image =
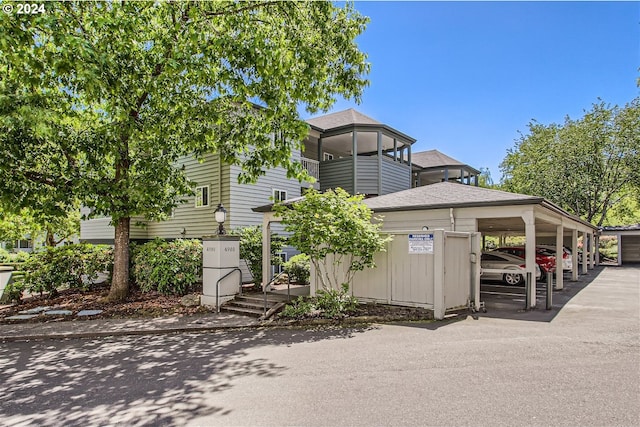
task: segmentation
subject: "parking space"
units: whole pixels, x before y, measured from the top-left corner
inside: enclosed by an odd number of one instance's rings
[[[525,286],[510,286],[500,281],[481,281],[481,299],[484,303],[487,312],[476,314],[483,317],[502,318],[537,321],[550,321],[556,316],[566,303],[595,279],[605,267],[596,267],[587,274],[579,276],[577,281],[571,281],[571,272],[564,272],[564,289],[553,291],[552,306],[550,310],[546,310],[546,283],[538,282],[536,288],[536,308],[529,310],[525,310]]]

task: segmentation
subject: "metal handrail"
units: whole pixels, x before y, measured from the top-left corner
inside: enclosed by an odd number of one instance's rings
[[[275,283],[278,278],[286,273],[284,270],[273,277],[268,283],[268,284],[263,287],[264,302],[263,307],[263,311],[264,315],[266,315],[267,307],[267,287]],[[287,286],[288,294],[287,292],[288,300],[290,300],[290,279],[288,275],[287,278]]]
[[[242,286],[242,271],[239,267],[235,267],[237,268],[234,268],[219,279],[216,283],[216,309],[218,313],[220,312],[219,295],[219,285],[221,281],[229,276],[237,270],[240,274],[240,278],[239,285],[241,290]]]

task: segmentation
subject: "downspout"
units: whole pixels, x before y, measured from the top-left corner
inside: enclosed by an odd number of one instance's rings
[[[455,231],[455,226],[454,209],[452,208],[450,208],[450,217],[451,227],[451,231]]]

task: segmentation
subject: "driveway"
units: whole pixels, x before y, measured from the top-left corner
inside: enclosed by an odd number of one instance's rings
[[[314,329],[259,329],[210,333],[35,342],[4,343],[0,349],[1,417],[3,425],[209,425],[314,426],[337,425],[369,426],[373,425],[572,426],[640,426],[640,268],[603,268],[590,274],[596,277],[546,321],[479,315],[456,321]]]

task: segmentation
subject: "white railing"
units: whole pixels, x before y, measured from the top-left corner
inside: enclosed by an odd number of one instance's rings
[[[310,159],[303,157],[301,157],[301,163],[303,167],[308,173],[309,175],[317,180],[319,180],[319,162],[315,160]]]

